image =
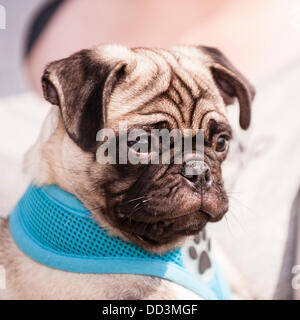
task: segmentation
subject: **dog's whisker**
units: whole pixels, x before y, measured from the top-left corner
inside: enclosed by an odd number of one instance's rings
[[[62,225],[65,226],[66,225],[75,219],[75,217],[73,217],[69,219]]]
[[[227,226],[228,230],[233,237],[233,234],[230,226],[228,220],[227,216],[225,214],[225,219]]]
[[[138,235],[136,233],[135,236],[136,237],[143,242],[145,241]]]
[[[137,201],[137,200],[145,198],[145,196],[140,196],[142,197],[137,197],[137,198],[126,201],[126,203],[131,203],[129,202]]]
[[[231,213],[231,215],[237,223],[244,233],[247,233],[247,231],[244,227],[241,222],[238,218],[235,212],[233,211],[229,212]]]
[[[131,215],[135,213],[139,210],[144,206],[143,203],[139,203],[134,207],[135,211],[134,209]]]
[[[241,200],[231,195],[229,195],[229,199],[234,201],[230,201],[233,202],[233,206],[235,201],[237,203],[239,203],[237,204],[243,207],[243,209],[246,209],[248,213],[253,214],[253,210],[242,202]],[[244,210],[239,210],[242,212],[244,212]],[[232,203],[231,206],[232,208]]]
[[[141,205],[141,203],[138,203],[132,208],[135,209]]]

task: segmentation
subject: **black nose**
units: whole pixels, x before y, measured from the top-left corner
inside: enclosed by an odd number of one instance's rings
[[[183,172],[182,175],[191,182],[196,185],[198,185],[207,190],[211,187],[212,181],[211,176],[211,172],[209,167],[203,160],[191,159],[184,164]]]

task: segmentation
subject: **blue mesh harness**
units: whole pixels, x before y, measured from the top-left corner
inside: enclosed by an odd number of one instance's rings
[[[208,283],[204,283],[194,278],[184,265],[181,249],[174,250],[161,255],[157,254],[151,254],[135,244],[125,242],[118,238],[111,236],[93,220],[90,213],[77,198],[54,185],[39,187],[30,185],[25,193],[9,217],[11,234],[19,248],[32,259],[46,266],[70,272],[102,274],[137,274],[155,276],[175,282],[193,291],[205,299],[230,299],[230,292],[218,268],[216,268],[213,280]]]

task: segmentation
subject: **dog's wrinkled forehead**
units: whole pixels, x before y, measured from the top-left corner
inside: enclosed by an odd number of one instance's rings
[[[123,80],[119,82],[113,92],[106,111],[106,123],[108,127],[117,128],[118,121],[122,120],[126,120],[128,124],[134,126],[136,122],[150,125],[159,122],[167,122],[170,128],[178,128],[185,129],[190,128],[195,129],[199,128],[201,120],[206,113],[213,112],[215,118],[219,118],[226,122],[225,109],[225,105],[222,98],[219,94],[210,71],[205,65],[204,55],[198,50],[194,48],[190,48],[186,51],[184,47],[178,47],[171,50],[138,48],[131,50],[132,54],[131,65],[128,64],[126,75]]]
[[[184,46],[174,47],[169,50],[145,48],[138,48],[130,49],[123,46],[100,46],[92,49],[79,51],[67,58],[50,63],[45,70],[42,80],[45,98],[51,103],[60,107],[62,118],[67,132],[74,142],[85,151],[89,152],[95,150],[97,131],[104,127],[109,127],[115,129],[120,121],[125,120],[133,124],[148,124],[166,121],[171,128],[203,128],[209,117],[226,122],[225,111],[225,105],[232,103],[234,98],[238,99],[240,106],[240,125],[245,130],[250,124],[250,107],[254,94],[254,90],[247,80],[234,68],[221,52],[213,48]]]

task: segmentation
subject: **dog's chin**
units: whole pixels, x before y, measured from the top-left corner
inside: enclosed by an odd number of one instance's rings
[[[154,251],[160,247],[167,246],[170,248],[183,241],[186,237],[198,234],[205,226],[209,222],[219,221],[225,215],[222,213],[212,218],[210,213],[199,210],[193,212],[188,212],[179,216],[174,214],[166,217],[158,214],[151,213],[139,212],[139,214],[125,214],[120,212],[114,213],[115,220],[114,225],[132,241],[150,251]]]

